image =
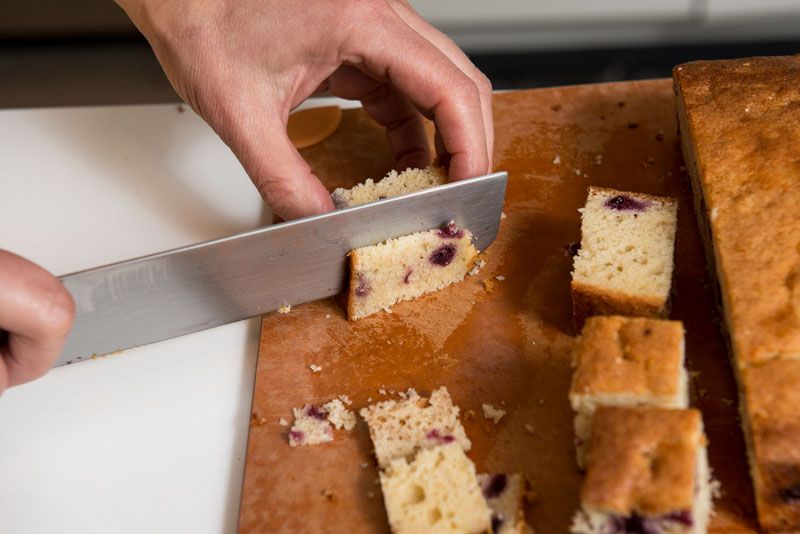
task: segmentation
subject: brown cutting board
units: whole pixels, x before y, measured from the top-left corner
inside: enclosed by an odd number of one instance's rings
[[[487,264],[477,275],[431,296],[394,306],[393,310],[349,324],[333,299],[296,307],[288,315],[270,314],[263,319],[239,525],[242,532],[388,532],[366,425],[361,420],[353,432],[335,431],[334,443],[290,449],[281,417],[292,423],[291,409],[307,403],[322,403],[343,393],[351,397],[355,409],[411,387],[424,394],[444,384],[463,413],[472,410],[478,417],[463,424],[474,446],[469,454],[479,471],[524,473],[538,497],[525,510],[537,533],[565,533],[578,503],[580,476],[574,461],[572,419],[567,393],[571,375],[570,352],[574,337],[570,322],[570,244],[579,241],[579,212],[590,184],[680,198],[673,317],[685,322],[693,404],[702,410],[710,445],[710,462],[723,490],[712,525],[714,532],[753,531],[754,513],[742,437],[738,424],[736,391],[709,284],[704,255],[691,206],[689,183],[682,163],[670,80],[658,80],[524,91],[494,96],[495,132],[494,168],[510,172],[505,213],[497,239],[487,251]],[[346,111],[340,129],[323,143],[302,152],[328,187],[350,186],[368,177],[380,178],[392,165],[382,132],[360,110]],[[504,408],[508,414],[496,425],[481,416],[482,402]],[[309,364],[322,366],[322,372],[311,373]]]

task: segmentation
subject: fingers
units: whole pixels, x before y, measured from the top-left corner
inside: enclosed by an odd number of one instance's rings
[[[442,52],[406,24],[392,10],[391,15],[385,13],[374,19],[375,26],[365,30],[361,25],[345,44],[345,60],[357,66],[376,79],[389,81],[412,102],[415,107],[429,118],[433,118],[441,134],[443,145],[450,156],[449,174],[452,179],[458,179],[485,174],[489,168],[486,131],[481,108],[480,92],[474,81],[466,75]]]
[[[391,0],[390,5],[407,24],[444,53],[459,69],[472,79],[478,88],[482,114],[486,136],[488,167],[486,172],[491,172],[492,166],[494,139],[494,130],[492,100],[492,85],[488,78],[479,70],[453,41],[425,20],[404,0]]]
[[[286,119],[266,116],[263,120],[255,120],[251,117],[263,117],[268,113],[275,115],[271,109],[265,112],[263,108],[237,113],[237,117],[225,120],[229,127],[218,130],[239,159],[264,200],[281,219],[288,220],[323,213],[334,209],[330,194],[313,173],[310,167],[290,141],[286,131]]]
[[[0,329],[7,331],[7,339],[0,347],[0,392],[9,387],[33,380],[45,374],[59,355],[72,323],[74,312],[74,306],[71,296],[59,281],[42,268],[20,257],[5,251],[0,251]]]
[[[337,70],[327,82],[332,94],[342,98],[360,100],[365,111],[379,124],[385,128],[388,143],[396,162],[396,167],[400,170],[410,167],[415,168],[423,168],[431,164],[430,149],[422,117],[408,100],[390,85],[371,78],[355,68],[344,66]]]

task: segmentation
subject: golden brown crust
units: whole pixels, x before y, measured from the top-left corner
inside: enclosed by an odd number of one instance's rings
[[[757,504],[762,527],[769,531],[796,530],[800,522],[800,433],[800,360],[773,360],[762,365],[749,367],[741,372],[745,396],[748,431],[752,464],[752,473],[756,489]]]
[[[573,325],[576,331],[580,330],[588,317],[606,315],[619,315],[658,318],[665,318],[669,316],[670,306],[670,299],[665,302],[658,299],[648,299],[581,283],[573,280],[571,284],[571,290],[573,306]]]
[[[735,354],[740,367],[783,355],[800,356],[800,218],[796,215],[800,202],[800,153],[797,148],[800,144],[800,55],[720,61],[699,61],[678,66],[674,71],[676,89],[682,110],[681,131],[691,146],[687,158],[701,188],[715,246],[717,264]]]
[[[347,316],[348,320],[353,320],[356,312],[355,304],[355,300],[357,284],[357,280],[352,275],[348,277],[349,281],[346,303]],[[357,255],[352,253],[352,250],[348,255],[349,271],[350,273],[357,272],[358,266],[358,259]]]
[[[629,515],[634,512],[644,516],[658,516],[680,510],[691,510],[693,505],[698,447],[705,446],[700,411],[693,409],[636,408],[601,406],[596,410],[587,462],[587,473],[581,491],[581,500],[584,508]]]
[[[623,191],[611,188],[595,186],[590,186],[587,190],[587,196],[597,195],[610,196],[624,195],[639,200],[644,200],[659,206],[674,206],[677,210],[678,203],[678,199],[674,197],[667,197],[651,195],[646,193]]]
[[[605,393],[625,393],[635,395],[648,395],[668,397],[677,395],[680,388],[681,369],[683,362],[683,327],[682,322],[617,316],[604,317],[592,317],[587,320],[573,352],[576,369],[573,378],[570,395]]]

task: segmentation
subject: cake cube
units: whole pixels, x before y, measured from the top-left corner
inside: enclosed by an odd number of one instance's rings
[[[688,381],[684,363],[684,330],[681,322],[655,319],[614,316],[598,316],[587,319],[580,336],[574,346],[572,355],[575,368],[568,398],[576,415],[574,422],[577,463],[583,468],[585,446],[591,433],[592,417],[597,407],[603,405],[656,406],[671,408],[684,408],[688,406]]]
[[[289,432],[289,443],[292,447],[300,445],[313,445],[333,441],[333,433],[331,424],[328,419],[328,413],[325,409],[315,405],[307,404],[301,408],[293,408],[293,412],[295,419],[293,424]]]
[[[411,462],[402,457],[393,460],[381,474],[380,478],[386,511],[391,529],[394,534],[447,533],[457,534],[491,532],[491,515],[478,483],[475,468],[458,443],[450,443],[430,449],[421,450]]]
[[[745,408],[742,412],[742,422],[747,439],[752,478],[754,483],[756,500],[761,526],[766,532],[796,532],[800,521],[800,419],[800,360],[788,359],[775,359],[761,365],[748,367],[740,372]]]
[[[482,493],[488,504],[491,514],[492,534],[523,534],[533,531],[525,521],[524,506],[527,490],[527,484],[523,476],[519,474],[478,474],[478,480]]]
[[[574,259],[571,287],[575,327],[579,329],[586,317],[597,315],[622,315],[656,317],[667,317],[669,310],[669,300],[673,269],[673,257],[677,218],[677,199],[627,192],[590,186],[585,207],[580,210],[582,214],[580,249]]]
[[[653,407],[638,408],[603,406],[596,411],[587,460],[587,472],[580,492],[581,510],[575,515],[571,529],[572,534],[636,533],[661,534],[705,533],[711,509],[712,493],[701,414],[696,409],[669,409]]]
[[[384,178],[377,182],[370,179],[349,189],[338,188],[330,195],[337,210],[360,205],[379,200],[409,193],[447,183],[448,178],[443,168],[431,166],[424,169],[415,169],[409,168],[402,172],[390,171]]]
[[[478,252],[472,243],[472,234],[468,230],[459,228],[452,222],[441,228],[420,232],[390,240],[382,243],[353,250],[349,253],[350,265],[350,275],[347,305],[348,319],[355,320],[389,308],[397,302],[416,298],[426,293],[437,291],[455,282],[462,280],[475,264]]]
[[[384,401],[362,408],[359,413],[366,421],[379,466],[385,468],[394,460],[400,458],[410,460],[417,451],[451,443],[456,443],[466,451],[470,449],[471,444],[459,419],[459,408],[454,406],[446,388],[442,387],[432,392],[429,399],[420,396],[411,388],[405,399]]]

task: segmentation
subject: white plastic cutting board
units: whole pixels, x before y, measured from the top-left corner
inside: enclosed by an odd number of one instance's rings
[[[236,527],[259,330],[259,319],[253,319],[53,370],[40,381],[8,390],[0,399],[0,533],[56,532],[114,533],[232,532]],[[231,152],[187,106],[168,105],[0,111],[0,247],[30,258],[57,275],[236,233],[266,224],[272,217]]]

